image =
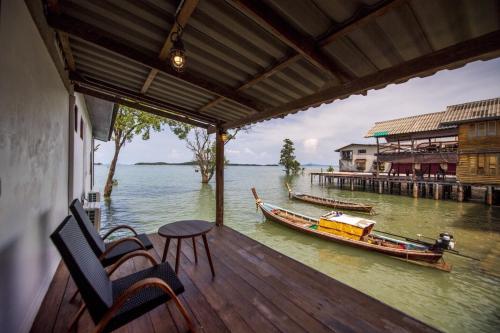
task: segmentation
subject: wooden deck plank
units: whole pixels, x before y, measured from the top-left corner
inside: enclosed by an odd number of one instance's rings
[[[216,312],[210,305],[206,299],[183,269],[180,269],[179,276],[186,290],[183,294],[184,299],[200,324],[203,331],[208,332],[229,332],[229,329],[225,325]],[[165,239],[157,235],[152,235],[151,239],[155,247],[157,258],[159,261],[161,258],[165,243]],[[172,246],[172,252],[174,247]]]
[[[246,322],[250,325],[254,325],[253,329],[258,332],[264,331],[269,332],[275,331],[288,332],[304,332],[306,331],[290,319],[287,314],[273,304],[256,289],[250,284],[232,271],[224,262],[215,251],[220,252],[219,248],[215,249],[211,243],[212,253],[212,258],[217,271],[215,279],[219,281],[226,291],[229,289],[236,292],[235,299],[239,298],[244,301],[237,302],[237,307],[239,310],[240,315],[244,316]],[[202,274],[204,280],[209,278],[210,271],[203,267],[199,268],[195,266],[192,244],[190,243],[186,245],[186,251],[183,252],[189,260],[188,265],[191,265],[193,271],[197,271],[196,274]],[[201,240],[198,240],[197,247],[203,247]],[[242,303],[245,306],[241,307]]]
[[[364,328],[373,331],[384,331],[389,328],[393,329],[397,327],[401,330],[418,331],[426,331],[429,327],[421,322],[379,301],[297,261],[281,254],[237,232],[224,233],[224,237],[229,239],[224,243],[229,247],[233,246],[235,251],[243,256],[239,260],[246,260],[248,264],[254,262],[258,271],[265,275],[274,274],[274,278],[268,278],[269,283],[275,280],[282,283],[287,281],[288,285],[276,285],[276,288],[284,288],[296,298],[303,299],[308,299],[309,306],[316,305],[323,310],[328,310],[326,319],[330,322],[339,320],[343,320],[345,325],[353,325],[358,330]],[[336,318],[331,318],[331,312],[336,313]],[[282,279],[283,273],[287,273],[287,279]],[[363,313],[362,317],[358,317],[358,313]],[[238,248],[234,248],[234,244],[238,244]],[[335,329],[343,330],[342,326]],[[217,241],[220,241],[221,237],[217,237]],[[314,315],[319,315],[318,310]],[[431,331],[436,331],[430,327]]]
[[[182,243],[179,277],[187,290],[179,297],[190,314],[198,332],[360,332],[369,331],[374,332],[393,331],[432,332],[436,330],[411,317],[261,244],[227,227],[216,227],[208,236],[216,277],[212,277],[201,239],[197,239],[198,263],[195,263],[191,241]],[[73,303],[68,302],[76,287],[71,279],[65,266],[60,264],[32,328],[32,332],[66,332],[67,326],[79,307],[80,297]],[[121,333],[164,332],[181,332],[186,330],[185,321],[171,301],[164,306],[160,306],[116,331]],[[116,272],[113,279],[151,266],[145,259],[137,257],[130,261]],[[154,248],[150,252],[157,260],[161,260],[165,239],[157,234],[150,235]],[[86,311],[78,323],[77,332],[89,332],[95,327],[89,315]],[[168,259],[171,264],[175,261],[176,244],[174,240],[170,247]]]
[[[188,242],[183,242],[180,261],[180,279],[185,284],[184,275],[185,273],[208,302],[210,307],[214,309],[217,314],[229,331],[246,332],[256,332],[246,321],[244,315],[242,316],[240,311],[237,311],[242,307],[241,302],[246,302],[231,288],[221,283],[221,279],[217,278],[213,280],[210,271],[207,260],[199,253],[199,263],[196,268],[187,257],[191,255],[186,246]],[[175,246],[171,246],[169,256],[171,259],[170,263],[172,264],[175,257],[176,242]]]
[[[53,279],[45,296],[40,308],[42,309],[46,309],[46,311],[39,311],[36,317],[31,330],[33,332],[52,332],[56,322],[58,313],[60,309],[69,279],[69,273],[64,264],[60,262]]]

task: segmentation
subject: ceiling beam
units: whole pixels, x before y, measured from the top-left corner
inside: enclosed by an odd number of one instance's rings
[[[234,101],[251,109],[262,112],[263,108],[252,100],[241,95],[235,92],[233,88],[219,85],[204,78],[201,74],[188,71],[180,73],[171,68],[170,64],[160,60],[156,57],[152,57],[136,49],[129,46],[125,41],[121,41],[107,32],[77,19],[63,15],[55,15],[49,11],[47,18],[48,23],[52,28],[104,48],[136,62],[157,70],[168,75],[205,90],[210,93]]]
[[[320,37],[318,43],[321,48],[331,44],[335,41],[353,31],[373,21],[377,17],[382,16],[391,10],[399,6],[408,1],[409,0],[387,0],[379,2],[374,5],[366,5],[362,6],[348,19],[341,23],[333,25],[333,26],[324,36]]]
[[[97,89],[91,87],[87,87],[79,84],[74,84],[74,91],[118,104],[130,107],[139,110],[152,114],[163,117],[173,120],[189,124],[195,126],[208,129],[211,125],[207,123],[198,121],[185,116],[183,116],[161,108],[157,108],[146,105],[142,103],[121,97],[108,92],[104,92]]]
[[[87,76],[83,77],[79,74],[75,72],[70,72],[70,80],[75,83],[117,95],[139,102],[151,105],[151,106],[163,109],[202,121],[215,124],[218,120],[205,114],[200,114],[195,111],[176,105],[148,96],[143,95],[135,91],[132,91],[125,88],[119,87],[103,81],[93,78]]]
[[[239,92],[250,87],[263,80],[271,76],[282,69],[286,68],[291,64],[296,61],[301,57],[298,53],[294,55],[289,57],[285,57],[285,58],[272,65],[256,75],[253,78],[239,86],[239,87],[235,90]],[[218,97],[205,105],[198,110],[200,112],[206,111],[206,110],[224,100],[226,98]]]
[[[326,71],[334,76],[339,78],[343,83],[356,77],[350,70],[339,64],[322,52],[314,40],[295,30],[290,24],[271,8],[267,6],[262,2],[250,0],[230,0],[229,2],[236,8],[252,19],[260,26],[271,33],[282,42],[293,49],[317,67]]]
[[[196,8],[198,4],[198,0],[183,0],[179,5],[178,10],[177,8],[175,19],[168,35],[165,41],[158,57],[159,60],[164,61],[168,58],[172,44],[172,36],[178,32],[178,25],[182,26],[182,29],[186,26],[187,22]],[[141,89],[141,93],[145,94],[149,88],[154,79],[158,73],[158,70],[153,68],[150,71]]]
[[[431,75],[440,70],[455,66],[460,66],[472,61],[488,59],[494,58],[500,56],[500,29],[482,36],[448,47],[400,64],[357,79],[342,85],[328,88],[315,94],[299,99],[256,115],[249,116],[238,121],[228,123],[223,126],[227,129],[239,127],[271,118],[282,116],[315,105],[356,94],[364,93],[369,89],[378,88],[393,83],[401,83],[413,77]]]
[[[322,37],[318,40],[318,45],[322,47],[329,45],[335,41],[351,32],[356,28],[360,28],[369,23],[374,19],[385,14],[390,10],[405,3],[408,0],[389,0],[387,1],[383,1],[373,6],[364,6],[354,13],[350,18],[343,22],[334,26]],[[299,59],[302,55],[299,53],[294,53],[282,59],[262,72],[259,73],[238,88],[237,91],[241,91],[269,77],[278,71],[287,67]],[[222,97],[218,97],[205,105],[199,109],[200,112],[204,111],[225,99]]]
[[[58,32],[57,34],[59,38],[60,43],[62,50],[66,63],[67,66],[70,71],[75,71],[76,67],[76,65],[72,52],[70,45],[68,36],[66,33],[62,32]]]

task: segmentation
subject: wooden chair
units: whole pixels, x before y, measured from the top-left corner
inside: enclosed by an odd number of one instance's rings
[[[68,216],[54,232],[51,237],[79,290],[84,302],[72,321],[68,329],[72,329],[86,309],[96,325],[95,332],[109,332],[126,324],[169,300],[173,300],[186,321],[190,332],[193,332],[193,325],[186,310],[176,295],[184,292],[184,287],[168,263],[159,264],[147,251],[135,251],[124,256],[115,263],[107,272],[86,239],[74,217]],[[110,277],[123,263],[132,258],[138,256],[146,257],[151,262],[152,267],[112,281]]]
[[[80,226],[81,229],[87,241],[96,255],[101,261],[105,267],[111,265],[125,255],[134,251],[141,250],[147,250],[154,247],[146,234],[138,234],[132,227],[125,225],[120,225],[113,228],[102,237],[100,235],[95,228],[84,210],[82,205],[78,199],[74,199],[70,205],[71,212]],[[131,231],[135,236],[121,238],[112,242],[104,242],[108,237],[115,232],[122,229],[126,229]]]

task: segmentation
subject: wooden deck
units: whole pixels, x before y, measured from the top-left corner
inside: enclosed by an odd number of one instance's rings
[[[390,331],[405,332],[435,332],[436,330],[368,296],[275,251],[227,227],[217,227],[208,234],[216,275],[213,281],[200,237],[197,244],[199,260],[195,266],[191,241],[183,242],[179,276],[186,289],[181,298],[196,323],[199,332],[386,332]],[[32,332],[65,332],[72,317],[78,309],[78,299],[71,304],[69,300],[76,288],[62,263],[57,271],[32,328]],[[169,303],[165,306],[161,306],[118,330],[120,332],[185,332],[185,325],[178,311]],[[149,265],[142,257],[132,261],[121,269],[117,277]],[[165,241],[158,234],[150,235],[154,244],[153,255],[160,260]],[[95,326],[86,312],[80,320],[77,328],[78,332],[89,332]],[[171,244],[168,261],[173,264],[175,244]]]

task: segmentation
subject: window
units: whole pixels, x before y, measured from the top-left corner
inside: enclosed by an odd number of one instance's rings
[[[366,154],[366,149],[359,149],[358,152],[358,154]]]
[[[471,124],[469,125],[468,126],[468,134],[469,138],[477,137],[476,136],[476,124]]]
[[[75,132],[78,132],[78,108],[75,104],[74,109],[74,128]]]
[[[490,155],[488,156],[489,162],[489,173],[487,173],[491,176],[495,176],[497,172],[497,156],[495,155]]]
[[[356,169],[359,171],[364,171],[366,168],[366,159],[356,159],[355,161]]]
[[[83,120],[84,119],[80,118],[80,136],[83,141],[84,134],[83,132],[84,130],[83,124],[84,126]]]
[[[487,135],[490,136],[496,136],[496,123],[495,121],[491,121],[486,124],[488,124],[487,129]]]
[[[469,157],[469,173],[472,175],[476,175],[477,173],[477,155],[472,155],[470,156]]]
[[[484,122],[483,122],[475,124],[477,125],[477,137],[486,136],[486,123]]]
[[[342,151],[341,154],[341,158],[344,160],[352,160],[353,151],[349,150],[350,151]]]
[[[477,157],[477,175],[485,175],[485,155],[483,154],[479,154]]]

